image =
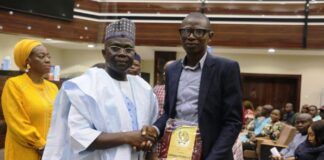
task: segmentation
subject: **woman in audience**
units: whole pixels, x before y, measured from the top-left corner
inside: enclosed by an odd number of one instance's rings
[[[271,113],[270,118],[271,116],[271,121],[264,127],[260,135],[261,136],[269,136],[269,138],[273,140],[277,140],[282,129],[282,122],[280,121],[281,115],[280,110],[276,109],[274,109]]]
[[[249,123],[250,121],[254,119],[254,110],[253,103],[250,101],[247,100],[243,102],[243,124],[245,125]]]
[[[37,160],[41,158],[42,152],[46,143],[46,138],[50,124],[53,103],[58,90],[56,85],[44,79],[43,76],[50,72],[50,65],[51,67],[49,51],[38,41],[28,39],[24,39],[17,43],[14,49],[14,58],[16,65],[23,71],[27,71],[24,74],[14,77],[8,79],[5,84],[2,95],[2,104],[4,116],[8,127],[6,135],[5,148],[5,160],[20,160],[24,159],[29,160]]]
[[[324,160],[324,120],[318,120],[320,121],[313,122],[313,123],[308,129],[308,138],[301,144],[298,147],[295,151],[295,155],[297,160]]]

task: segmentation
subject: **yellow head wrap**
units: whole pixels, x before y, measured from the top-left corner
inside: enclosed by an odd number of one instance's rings
[[[14,59],[15,63],[21,70],[25,70],[27,66],[26,61],[30,54],[34,47],[35,48],[37,46],[42,45],[42,43],[38,41],[30,39],[24,39],[20,41],[16,44],[16,45],[14,49]]]

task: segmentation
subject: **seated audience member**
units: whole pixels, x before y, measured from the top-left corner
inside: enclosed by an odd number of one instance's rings
[[[164,107],[165,91],[165,71],[168,66],[174,62],[176,61],[173,60],[171,60],[165,63],[167,64],[164,65],[163,72],[163,78],[161,80],[159,85],[158,83],[155,87],[154,85],[153,92],[155,93],[158,100],[159,110],[159,118],[164,112],[164,108],[162,107]]]
[[[250,101],[247,100],[243,102],[243,124],[245,125],[247,124],[254,119],[254,110],[253,103]]]
[[[296,116],[296,123],[295,121],[296,128],[298,131],[298,132],[294,137],[293,139],[289,144],[287,148],[281,150],[280,152],[280,156],[272,156],[272,160],[287,160],[294,159],[294,155],[295,151],[299,144],[306,140],[307,136],[307,131],[310,126],[312,123],[312,118],[310,114],[305,113],[301,113]]]
[[[321,116],[322,120],[324,120],[324,105],[322,106],[321,106],[319,115]]]
[[[248,131],[253,131],[254,129],[254,127],[255,121],[259,121],[265,118],[262,116],[261,115],[263,106],[257,106],[255,110],[254,115],[255,119],[251,121],[248,123],[247,124],[246,128],[244,128]]]
[[[265,120],[259,125],[255,128],[254,132],[255,136],[262,136],[260,135],[265,126],[270,123],[271,119],[270,115],[273,109],[273,106],[269,104],[267,104],[263,106],[262,110],[261,115],[265,117]]]
[[[309,105],[307,104],[303,104],[305,105],[302,105],[301,113],[309,113]]]
[[[296,116],[293,110],[293,104],[291,103],[286,103],[285,108],[284,106],[284,111],[282,119],[283,123],[284,122],[291,125],[294,125],[295,118]]]
[[[128,69],[127,74],[135,75],[139,75],[140,77],[141,73],[141,58],[139,54],[137,53],[135,53],[133,62],[132,66]]]
[[[240,138],[243,143],[243,150],[248,149],[255,149],[255,145],[256,137],[260,136],[261,132],[265,126],[269,123],[271,118],[269,116],[273,108],[271,105],[263,105],[265,106],[261,107],[261,114],[260,111],[260,105],[257,109],[256,113],[256,118],[250,122],[247,128],[248,129],[246,134],[243,134]]]
[[[320,120],[315,122],[308,128],[308,136],[307,140],[306,140],[298,146],[295,152],[295,155],[296,159],[301,160],[324,160],[324,120]]]
[[[281,116],[280,111],[281,110],[275,109],[271,112],[271,114],[270,116],[271,120],[264,128],[261,133],[261,136],[269,136],[269,138],[273,140],[277,140],[282,129],[282,122],[280,120]]]
[[[322,119],[320,115],[318,114],[318,110],[317,106],[313,105],[310,105],[309,108],[309,115],[310,113],[313,118],[313,120],[314,122]]]
[[[271,110],[265,108],[267,107],[264,106],[258,106],[255,113],[255,119],[250,122],[247,127],[247,131],[252,131],[254,135],[259,135],[266,124],[269,123],[270,119],[269,117]]]

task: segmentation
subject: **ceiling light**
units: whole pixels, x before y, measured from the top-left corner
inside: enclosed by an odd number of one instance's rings
[[[59,25],[57,25],[57,29],[61,29],[61,26]]]
[[[276,50],[274,48],[270,48],[269,50],[268,48],[268,53],[274,53]]]
[[[1,26],[0,24],[0,30],[4,29],[3,28],[2,24]]]
[[[85,25],[84,30],[88,30],[88,27],[86,26]]]
[[[94,48],[96,46],[94,44],[90,44],[89,43],[88,48]]]
[[[33,28],[31,26],[27,26],[27,29],[30,30]]]
[[[13,11],[9,11],[9,14],[12,15],[15,13]]]

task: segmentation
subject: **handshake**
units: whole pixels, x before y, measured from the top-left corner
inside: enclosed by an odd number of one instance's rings
[[[143,126],[143,127],[141,130],[129,132],[129,136],[125,137],[127,140],[128,144],[132,146],[134,150],[140,151],[138,150],[147,151],[151,151],[151,150],[153,146],[156,142],[157,140],[158,134],[155,128],[151,126]]]

